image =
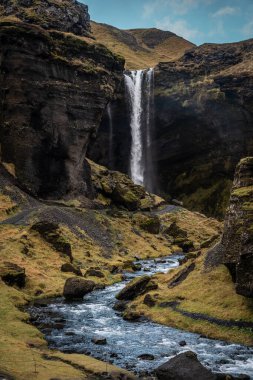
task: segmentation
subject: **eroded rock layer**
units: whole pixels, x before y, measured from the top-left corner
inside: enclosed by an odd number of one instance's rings
[[[247,297],[253,297],[253,201],[253,157],[249,157],[241,160],[237,167],[231,195],[229,207],[226,215],[224,232],[222,240],[223,260],[228,267],[236,284],[236,291],[237,293]]]
[[[69,195],[84,195],[92,197],[92,189],[89,166],[85,160],[86,152],[91,135],[96,132],[106,105],[112,97],[121,76],[124,62],[100,44],[95,44],[93,40],[55,31],[47,31],[38,26],[20,22],[2,21],[0,35],[1,47],[0,51],[1,123],[0,133],[1,159],[16,177],[21,186],[33,194],[46,198],[57,198]]]
[[[65,32],[70,32],[79,35],[85,36],[89,35],[90,29],[90,19],[87,6],[74,0],[48,0],[44,1],[28,0],[2,0],[0,7],[0,16],[10,17],[10,16],[25,22],[38,25],[46,29],[56,29]]]

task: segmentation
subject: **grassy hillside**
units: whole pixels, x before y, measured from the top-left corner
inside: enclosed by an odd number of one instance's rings
[[[178,36],[173,33],[153,28],[151,29],[141,29],[121,30],[106,24],[101,24],[93,22],[91,24],[92,32],[96,39],[114,52],[124,57],[126,61],[126,68],[131,69],[141,69],[155,66],[159,62],[168,62],[179,58],[183,55],[185,51],[196,45]]]

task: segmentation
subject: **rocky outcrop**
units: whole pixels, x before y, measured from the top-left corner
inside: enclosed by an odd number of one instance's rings
[[[47,242],[56,250],[65,256],[69,257],[70,261],[72,262],[73,260],[71,244],[68,242],[60,230],[60,226],[57,224],[52,222],[42,221],[41,221],[36,223],[31,226],[31,231],[35,231],[36,232]]]
[[[10,286],[16,286],[20,288],[24,288],[26,279],[25,269],[14,263],[10,262],[3,262],[0,266],[0,277],[4,283],[5,283]]]
[[[224,232],[221,243],[221,247],[223,255],[223,263],[226,264],[230,271],[236,288],[237,293],[247,297],[253,297],[253,157],[249,157],[241,160],[236,169],[235,177],[231,194],[229,207],[225,219]]]
[[[131,211],[140,209],[146,211],[158,207],[164,203],[163,199],[153,194],[147,193],[143,187],[135,184],[133,182],[127,175],[116,171],[111,171],[100,165],[96,164],[92,161],[88,159],[92,173],[92,180],[97,199],[106,205],[113,204],[121,206]],[[159,220],[154,215],[153,219],[147,217],[148,221],[152,220],[151,224],[155,233],[159,228]]]
[[[95,43],[90,39],[51,30],[46,31],[40,27],[28,23],[1,20],[0,39],[0,68],[1,72],[0,79],[1,94],[0,111],[0,131],[1,161],[13,168],[12,173],[23,188],[34,195],[44,198],[59,198],[71,196],[84,195],[91,198],[93,194],[90,176],[90,169],[85,159],[87,147],[91,137],[96,131],[107,103],[112,97],[121,77],[124,61],[112,53],[103,46]],[[2,5],[6,13],[9,7]],[[61,10],[67,12],[67,8],[63,6]],[[35,2],[41,6],[45,2]]]
[[[7,17],[12,16],[24,22],[39,25],[45,29],[54,29],[65,32],[70,32],[78,35],[85,36],[89,35],[90,29],[90,19],[87,6],[74,0],[49,0],[45,1],[27,0],[2,0],[0,8],[0,17]]]
[[[246,155],[253,154],[252,148],[253,134],[252,128],[253,116],[252,78],[253,74],[251,62],[253,54],[253,39],[243,42],[231,44],[206,44],[187,51],[181,59],[172,62],[160,63],[155,70],[155,118],[152,143],[152,150],[157,176],[157,191],[168,199],[176,198],[183,202],[185,207],[218,217],[223,217],[227,206],[235,168],[238,161]],[[109,145],[108,139],[109,133],[109,122],[106,113],[102,122],[97,140],[91,148],[89,154],[94,160],[116,170],[120,170],[127,173],[130,160],[131,133],[129,125],[127,98],[125,99],[123,85],[122,91],[111,105],[111,112],[113,119],[113,152],[118,161],[108,162],[106,149]]]
[[[216,376],[209,370],[204,367],[199,361],[196,354],[190,351],[188,351],[178,355],[174,357],[164,364],[159,367],[155,370],[156,375],[159,380],[216,380]]]

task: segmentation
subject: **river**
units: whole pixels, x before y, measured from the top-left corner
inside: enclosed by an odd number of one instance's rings
[[[222,341],[209,339],[202,337],[198,334],[191,333],[145,320],[138,322],[130,322],[123,319],[120,313],[115,311],[113,307],[116,301],[115,296],[126,284],[131,278],[143,275],[150,275],[160,272],[166,272],[178,266],[179,255],[174,255],[161,260],[141,260],[142,269],[134,273],[126,273],[126,279],[122,282],[110,286],[103,290],[97,290],[84,297],[83,301],[66,303],[63,298],[56,299],[45,307],[30,307],[29,311],[33,317],[37,319],[36,323],[44,333],[50,347],[66,352],[87,353],[94,357],[108,361],[118,366],[138,373],[151,371],[177,354],[184,351],[191,350],[197,353],[199,360],[207,367],[213,371],[234,374],[248,374],[253,380],[253,348],[237,344],[233,344]],[[97,345],[91,342],[93,337],[104,337],[107,341],[107,345]],[[144,354],[150,354],[154,356],[154,360],[142,360],[137,357]],[[186,341],[186,346],[180,347],[180,341]]]

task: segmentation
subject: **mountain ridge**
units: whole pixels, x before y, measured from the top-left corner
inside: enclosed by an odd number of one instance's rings
[[[155,28],[120,29],[107,24],[91,21],[91,31],[98,42],[103,44],[112,51],[124,57],[126,61],[126,69],[142,69],[155,66],[160,62],[166,62],[178,59],[189,49],[195,46],[194,44],[175,34],[169,31],[165,31]]]

